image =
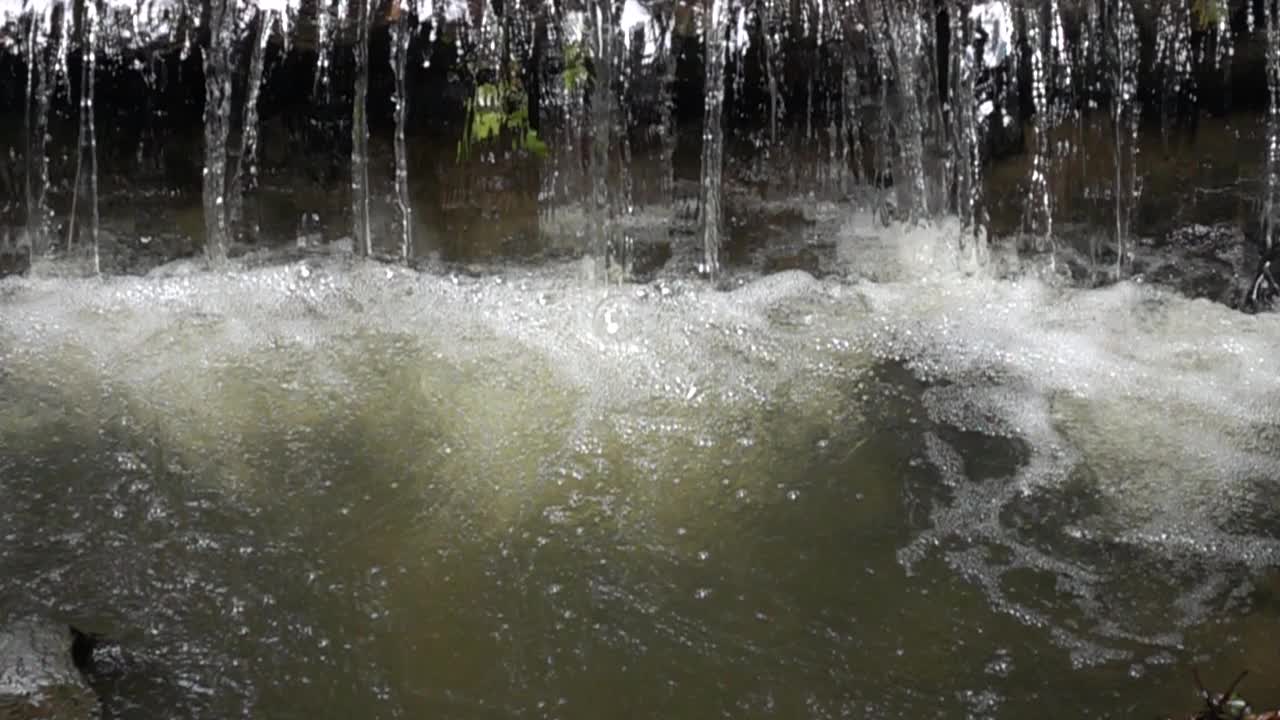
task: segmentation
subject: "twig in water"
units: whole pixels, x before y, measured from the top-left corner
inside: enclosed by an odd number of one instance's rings
[[[1239,684],[1248,673],[1248,670],[1242,671],[1228,687],[1227,692],[1214,697],[1205,687],[1196,668],[1192,668],[1193,676],[1199,689],[1206,706],[1206,713],[1196,717],[1208,720],[1217,720],[1234,717],[1230,712],[1232,695]],[[1244,710],[1238,710],[1234,716],[1240,718],[1243,714]]]

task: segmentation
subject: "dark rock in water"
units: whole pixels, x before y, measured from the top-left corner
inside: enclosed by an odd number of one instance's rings
[[[24,275],[31,267],[31,256],[30,249],[25,247],[5,249],[0,248],[0,278],[10,275]]]
[[[769,254],[764,258],[762,270],[766,273],[774,273],[789,270],[804,270],[818,279],[832,274],[831,268],[836,267],[836,247],[831,244],[793,248],[788,252]]]
[[[1176,228],[1162,239],[1141,241],[1133,250],[1133,272],[1135,277],[1169,287],[1190,298],[1205,298],[1235,308],[1243,307],[1255,273],[1257,250],[1245,237],[1241,228],[1231,222],[1209,225],[1194,224]]]
[[[77,663],[92,656],[94,642],[91,637],[66,626],[38,618],[24,617],[10,620],[0,626],[0,720],[25,720],[37,718],[58,718],[68,720],[86,720],[101,717],[100,703]]]
[[[628,258],[631,281],[636,282],[647,282],[653,279],[657,274],[672,258],[672,247],[669,240],[664,241],[635,243],[631,250]]]
[[[71,653],[74,665],[96,686],[98,681],[123,675],[134,669],[139,658],[129,651],[116,639],[107,638],[97,633],[84,631],[72,626],[70,630],[72,637]]]
[[[1180,226],[1160,237],[1141,237],[1126,247],[1126,261],[1124,276],[1138,282],[1160,285],[1190,298],[1201,298],[1246,311],[1264,308],[1270,296],[1266,277],[1260,287],[1258,281],[1266,266],[1257,246],[1236,222],[1223,222],[1212,224],[1191,224]],[[1058,235],[1061,245],[1055,253],[1073,282],[1084,287],[1096,287],[1116,281],[1117,248],[1109,238],[1090,251],[1090,244],[1098,241],[1098,230],[1094,227],[1065,225]],[[1280,255],[1270,267],[1275,280],[1280,280]],[[1251,301],[1251,293],[1259,297]],[[1280,286],[1273,294],[1280,295]]]
[[[1280,304],[1280,243],[1272,247],[1259,261],[1257,270],[1247,290],[1244,302],[1244,308],[1251,312],[1274,309]]]
[[[73,626],[69,628],[72,639],[71,652],[73,664],[83,673],[92,673],[96,663],[96,653],[103,640],[100,635],[79,630]]]

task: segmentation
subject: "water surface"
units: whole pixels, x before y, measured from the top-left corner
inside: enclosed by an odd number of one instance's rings
[[[980,270],[953,247],[954,229],[885,230],[850,215],[832,275],[819,280],[798,270],[747,279],[727,293],[681,277],[608,288],[583,285],[576,264],[443,276],[332,258],[141,278],[4,280],[0,294],[0,610],[68,617],[119,636],[141,661],[101,690],[112,717],[687,717],[1152,716],[1195,709],[1191,666],[1219,685],[1246,666],[1254,671],[1242,690],[1259,705],[1280,703],[1280,533],[1277,529],[1280,322],[1130,283],[1085,292],[1041,280],[1035,272]]]

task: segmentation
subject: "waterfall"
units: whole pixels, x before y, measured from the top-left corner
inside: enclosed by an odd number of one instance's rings
[[[242,132],[241,147],[228,191],[228,228],[232,233],[241,231],[244,193],[255,188],[257,176],[257,140],[259,127],[258,114],[258,99],[263,81],[266,50],[275,11],[259,9],[255,15],[251,40],[251,56],[242,115]]]
[[[369,136],[367,99],[369,80],[369,64],[368,59],[371,16],[370,0],[355,0],[358,6],[356,15],[357,37],[355,52],[355,81],[352,113],[351,190],[353,241],[359,252],[367,256],[372,254],[372,238],[371,234],[368,142]]]
[[[216,264],[226,259],[229,242],[228,220],[225,196],[226,190],[226,158],[232,95],[232,75],[231,58],[233,50],[236,6],[237,0],[210,0],[208,45],[204,50],[203,64],[205,76],[204,139],[203,201],[205,232],[205,252],[210,261]]]
[[[188,43],[197,51],[205,87],[189,106],[202,114],[201,204],[205,254],[217,264],[242,234],[256,231],[245,215],[265,162],[279,162],[278,109],[265,95],[269,43],[278,26],[283,72],[295,74],[298,55],[315,60],[300,71],[314,98],[335,102],[350,124],[350,233],[360,254],[374,255],[374,234],[388,229],[387,247],[408,263],[420,228],[410,195],[409,154],[419,136],[408,104],[423,83],[486,84],[492,72],[509,91],[480,121],[498,124],[477,162],[494,164],[484,179],[440,177],[451,197],[473,193],[517,193],[526,180],[537,184],[535,240],[596,258],[604,277],[626,276],[639,224],[656,217],[638,206],[656,201],[677,218],[676,177],[698,182],[696,238],[670,223],[668,238],[688,251],[701,273],[719,277],[738,238],[729,221],[754,191],[788,190],[793,201],[814,193],[855,206],[874,198],[883,217],[921,223],[954,213],[964,228],[962,244],[994,231],[1022,236],[1054,258],[1068,249],[1063,228],[1100,205],[1107,236],[1090,235],[1094,257],[1116,278],[1128,273],[1147,163],[1139,159],[1140,119],[1158,120],[1168,150],[1173,129],[1194,123],[1200,101],[1230,106],[1230,79],[1263,64],[1236,47],[1266,48],[1266,134],[1257,200],[1262,244],[1273,244],[1280,186],[1280,57],[1276,0],[1257,1],[1257,12],[1242,13],[1227,0],[1188,3],[1121,0],[1009,2],[1005,0],[710,0],[695,5],[606,0],[578,4],[451,0],[427,5],[397,0],[378,8],[369,0],[320,1],[303,9],[295,0],[202,0],[202,4],[110,1],[82,5],[58,0],[19,4],[0,4],[0,40],[21,65],[23,139],[18,153],[25,240],[39,256],[98,246],[98,182],[111,194],[119,174],[106,111],[127,73],[183,72]],[[457,126],[459,96],[434,87],[424,144],[468,137]],[[423,67],[441,49],[457,58],[446,70],[410,73],[416,30],[428,22]],[[701,121],[702,137],[687,169],[678,156],[680,128]],[[394,163],[374,162],[371,147],[384,126]],[[987,166],[1022,156],[1015,176],[986,177]],[[505,213],[512,207],[499,198],[484,204],[486,212]],[[74,88],[66,56],[81,52]],[[373,217],[383,200],[393,209],[385,223]],[[171,127],[179,109],[155,106]],[[167,149],[166,164],[181,166],[181,150]],[[546,219],[568,207],[576,212],[552,223]],[[369,61],[385,41],[386,61]]]
[[[65,3],[58,0],[39,12],[33,10],[29,13],[26,37],[27,54],[26,99],[24,114],[24,125],[27,136],[25,180],[28,240],[34,254],[42,254],[50,250],[49,223],[51,212],[48,203],[50,180],[48,148],[50,114],[52,101],[59,86],[69,91],[69,79],[67,69],[67,51],[71,29],[71,10]]]
[[[1264,0],[1267,30],[1266,63],[1269,100],[1266,124],[1266,141],[1264,194],[1263,199],[1261,225],[1265,248],[1270,251],[1275,241],[1275,212],[1276,194],[1280,187],[1280,27],[1276,22],[1280,15],[1280,9],[1278,0]]]
[[[655,33],[655,61],[657,65],[658,87],[660,160],[659,196],[662,203],[670,208],[674,202],[674,161],[678,129],[675,121],[674,92],[677,58],[675,49],[674,22],[674,13],[671,8],[659,6],[654,13]]]
[[[407,149],[405,133],[408,103],[407,74],[408,53],[411,40],[409,25],[410,15],[396,4],[395,16],[390,22],[391,43],[390,58],[395,84],[395,89],[393,98],[395,121],[394,151],[395,155],[395,183],[397,206],[401,233],[400,244],[401,259],[406,262],[410,260],[413,250],[412,225],[412,208],[409,194]]]
[[[722,222],[721,189],[723,166],[723,106],[725,90],[725,67],[729,26],[730,0],[709,0],[706,37],[705,104],[703,127],[701,218],[703,241],[703,259],[700,270],[714,279],[720,271],[721,226]]]
[[[1038,8],[1024,9],[1025,36],[1029,48],[1032,84],[1033,119],[1036,139],[1026,201],[1026,213],[1030,215],[1038,251],[1047,250],[1055,254],[1053,235],[1053,213],[1051,189],[1048,181],[1052,134],[1055,128],[1050,103],[1049,73],[1046,68],[1046,39],[1042,30],[1042,21]]]
[[[82,33],[82,71],[80,109],[80,137],[78,142],[77,179],[73,192],[73,201],[69,221],[68,245],[73,237],[76,212],[75,208],[82,180],[89,212],[88,232],[91,246],[91,264],[94,274],[100,274],[99,222],[97,147],[94,104],[95,76],[98,35],[97,31],[98,13],[97,4],[92,0],[84,2],[84,11]]]
[[[1111,0],[1112,21],[1110,25],[1108,61],[1109,65],[1112,127],[1113,131],[1115,230],[1117,253],[1115,273],[1118,278],[1122,275],[1129,242],[1129,228],[1137,192],[1137,169],[1139,110],[1136,106],[1139,56],[1139,42],[1138,31],[1130,0]]]

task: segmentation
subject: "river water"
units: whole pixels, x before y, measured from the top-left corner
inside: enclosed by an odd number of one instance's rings
[[[504,269],[476,275],[427,273],[331,256],[212,272],[173,266],[147,277],[6,279],[0,289],[0,607],[69,619],[119,638],[137,662],[100,688],[109,717],[735,718],[1149,716],[1195,710],[1193,666],[1215,687],[1249,667],[1242,691],[1258,705],[1280,705],[1280,315],[1248,315],[1132,282],[1084,291],[1041,280],[1035,268],[975,262],[953,249],[954,226],[885,229],[856,214],[846,217],[834,267],[820,280],[798,270],[744,278],[729,292],[677,277],[609,288],[584,284],[577,263]]]

